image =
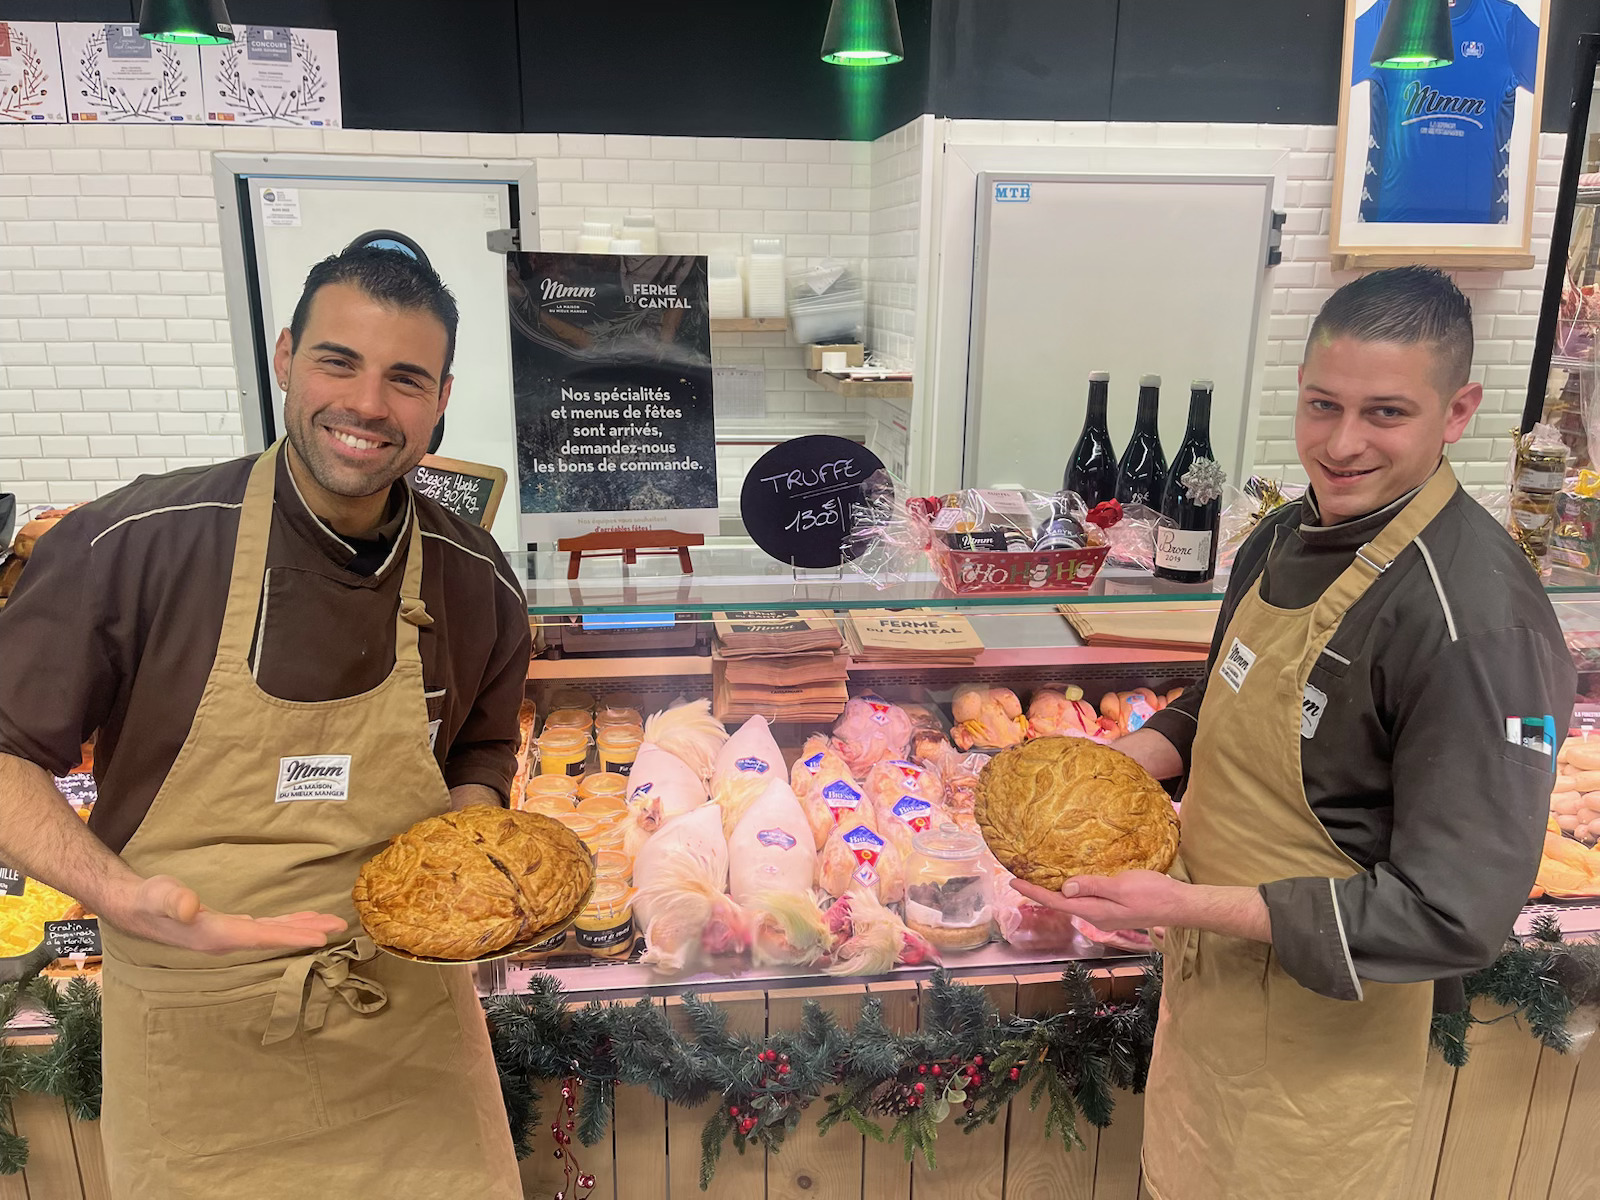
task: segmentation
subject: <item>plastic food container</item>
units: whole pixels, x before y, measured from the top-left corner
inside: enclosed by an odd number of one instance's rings
[[[580,796],[577,806],[577,811],[609,824],[621,821],[627,816],[627,807],[620,794],[603,793],[583,796],[580,787]]]
[[[575,728],[586,733],[590,731],[594,724],[592,715],[587,709],[569,708],[554,709],[545,719],[544,727],[546,731],[556,728]]]
[[[642,737],[643,725],[643,718],[637,708],[625,706],[607,706],[597,710],[594,721],[597,730],[609,727],[631,727],[637,729]]]
[[[593,711],[595,704],[595,697],[590,693],[580,689],[568,688],[561,688],[550,694],[548,707],[551,711],[564,708],[575,708]]]
[[[615,799],[618,814],[626,811],[627,778],[620,774],[602,772],[585,775],[577,786],[576,800],[580,808],[590,812],[590,802],[605,799]]]
[[[595,854],[597,878],[601,881],[612,880],[631,885],[634,860],[624,852],[616,850],[602,850]]]
[[[597,735],[597,747],[601,771],[624,777],[630,774],[643,739],[642,729],[634,726],[615,725],[603,727]]]
[[[942,950],[971,950],[990,941],[992,902],[989,877],[982,861],[983,842],[980,836],[949,823],[915,836],[906,871],[905,917],[907,925]]]
[[[576,784],[572,777],[565,774],[540,774],[529,780],[524,791],[522,808],[552,814],[573,808],[576,803]]]
[[[555,775],[582,776],[588,755],[590,740],[586,731],[560,726],[546,729],[538,740],[540,774],[545,775]]]
[[[631,951],[635,938],[632,914],[630,889],[619,880],[602,878],[597,882],[589,903],[577,919],[572,930],[578,951],[600,958],[625,958]]]

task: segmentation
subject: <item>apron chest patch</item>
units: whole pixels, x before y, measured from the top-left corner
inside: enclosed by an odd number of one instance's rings
[[[1303,695],[1301,737],[1308,740],[1314,737],[1327,704],[1327,694],[1308,682],[1305,686]]]
[[[348,799],[351,764],[351,755],[322,755],[318,756],[298,756],[281,758],[275,802],[280,803],[312,800],[317,801],[343,801]]]
[[[1256,654],[1235,638],[1218,668],[1218,672],[1224,681],[1237,693],[1256,659]]]

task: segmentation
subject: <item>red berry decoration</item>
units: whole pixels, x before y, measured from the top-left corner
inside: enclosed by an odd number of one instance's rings
[[[980,1054],[975,1056],[974,1057],[973,1062],[974,1066],[981,1067],[984,1063],[984,1057]]]
[[[925,1090],[925,1085],[918,1081],[913,1088],[914,1092],[918,1095],[924,1094]]]
[[[731,1105],[729,1108],[729,1115],[733,1117],[737,1117],[740,1111],[738,1105]]]
[[[941,1067],[936,1064],[932,1066],[931,1071],[932,1075],[936,1077],[940,1076],[942,1073]]]
[[[590,1174],[583,1174],[578,1177],[577,1183],[581,1188],[592,1189],[595,1185],[595,1177]]]
[[[928,1069],[926,1065],[918,1065],[918,1074],[928,1074]]]
[[[1010,1080],[1015,1081],[1020,1078],[1020,1069],[1016,1067],[1010,1068],[1009,1076]]]
[[[789,1073],[790,1069],[787,1063],[780,1063],[777,1069],[778,1075],[786,1075]]]

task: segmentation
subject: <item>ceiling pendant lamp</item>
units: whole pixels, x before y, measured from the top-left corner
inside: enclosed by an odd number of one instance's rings
[[[904,47],[894,0],[833,0],[821,50],[822,60],[831,64],[851,66],[869,66],[886,65],[903,61]]]
[[[1416,70],[1450,65],[1455,57],[1448,0],[1391,0],[1375,40],[1370,65],[1381,68]]]
[[[141,36],[152,41],[196,45],[211,45],[232,43],[235,39],[234,30],[224,0],[143,0],[140,11],[139,30]]]

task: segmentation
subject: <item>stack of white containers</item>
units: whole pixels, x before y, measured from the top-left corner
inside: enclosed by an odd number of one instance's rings
[[[576,249],[580,253],[608,253],[614,234],[614,227],[610,222],[596,221],[583,221]]]
[[[709,313],[712,318],[741,318],[745,315],[743,281],[739,271],[737,258],[730,254],[710,254],[708,258],[708,289]]]
[[[754,318],[782,318],[785,314],[785,292],[784,243],[780,237],[758,237],[751,240],[748,262],[746,304],[747,316]]]
[[[659,253],[659,242],[657,225],[654,214],[631,214],[624,217],[620,237],[625,240],[637,240],[640,245],[639,253],[654,255]]]

